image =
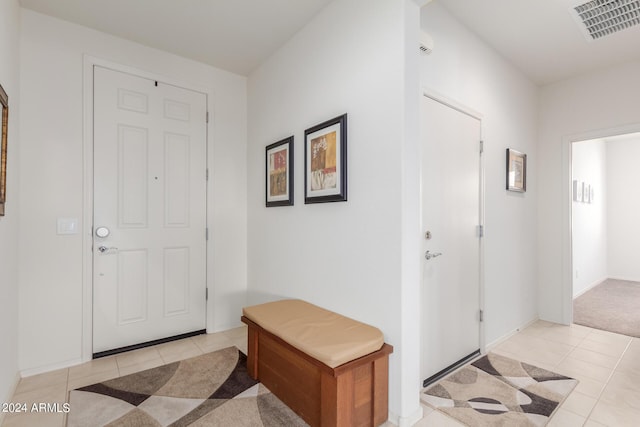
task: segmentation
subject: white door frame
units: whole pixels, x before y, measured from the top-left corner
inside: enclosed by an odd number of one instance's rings
[[[437,92],[427,87],[423,87],[420,95],[426,97],[449,107],[459,112],[478,120],[480,123],[480,140],[483,141],[483,115],[479,112],[459,102]],[[479,221],[484,230],[485,218],[485,167],[484,154],[479,155],[479,171],[480,175],[479,180]],[[484,237],[480,238],[479,255],[479,288],[480,310],[486,314],[485,307],[485,296]],[[479,328],[479,347],[481,354],[486,354],[485,321],[481,321]],[[420,174],[422,174],[422,164],[420,167]],[[419,216],[422,218],[422,211]],[[422,209],[422,203],[419,208]],[[419,149],[422,150],[421,144]]]
[[[572,195],[572,153],[573,143],[588,140],[640,132],[640,123],[577,133],[565,136],[562,140],[562,204],[561,208],[562,218],[562,266],[561,289],[562,312],[560,314],[562,324],[569,325],[573,323],[573,269],[573,258],[572,235],[573,226],[572,221],[573,210]]]
[[[98,66],[169,84],[205,94],[207,101],[207,110],[212,94],[209,89],[187,82],[181,81],[88,55],[83,55],[83,200],[82,273],[82,316],[81,353],[82,363],[91,360],[93,355],[93,255],[92,247],[93,241],[93,107],[94,66]],[[206,140],[207,153],[209,145],[209,123],[207,123]],[[206,328],[210,329],[209,321],[210,316],[206,315]],[[211,308],[210,301],[207,301],[207,313]],[[209,287],[209,277],[207,272],[207,287]],[[207,184],[206,196],[208,199],[208,182]],[[209,242],[207,241],[206,245],[208,250]],[[208,167],[208,154],[207,154],[207,169]],[[209,221],[207,216],[207,226]]]

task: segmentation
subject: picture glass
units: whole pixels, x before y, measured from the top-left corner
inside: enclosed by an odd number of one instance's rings
[[[309,175],[307,182],[307,193],[311,196],[322,196],[339,194],[341,186],[341,172],[337,166],[341,163],[339,141],[341,140],[340,129],[340,124],[338,123],[308,135],[307,139],[309,146],[307,162],[310,166]]]
[[[289,198],[290,187],[288,178],[289,176],[289,145],[282,145],[271,149],[267,151],[268,163],[267,202],[287,201]]]

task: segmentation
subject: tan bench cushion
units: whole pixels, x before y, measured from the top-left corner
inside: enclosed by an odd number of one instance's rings
[[[384,338],[382,332],[374,327],[327,310],[301,300],[282,300],[243,308],[243,315],[266,330],[279,337],[298,349],[332,368],[371,353],[380,349],[384,343]]]

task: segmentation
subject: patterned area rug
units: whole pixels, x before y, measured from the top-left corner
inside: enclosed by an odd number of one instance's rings
[[[300,418],[260,383],[250,378],[246,368],[246,356],[234,347],[225,349],[70,391],[69,395],[71,410],[67,418],[67,426],[107,426],[112,427],[123,426],[170,426],[174,427],[191,426],[308,426]]]
[[[576,386],[579,381],[528,364],[491,353],[455,372],[424,391],[422,395],[422,401],[469,426],[545,426],[556,409]]]

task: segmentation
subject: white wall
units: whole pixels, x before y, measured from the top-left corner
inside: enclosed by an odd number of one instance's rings
[[[609,277],[625,280],[640,281],[640,265],[637,260],[640,253],[640,223],[639,219],[640,205],[640,193],[637,187],[640,182],[640,169],[637,164],[640,157],[640,137],[635,139],[607,141],[607,167],[608,237],[608,258]]]
[[[610,135],[613,130],[617,134],[640,131],[640,87],[637,83],[637,77],[640,73],[640,60],[579,76],[543,87],[540,96],[540,126],[538,150],[538,163],[545,172],[538,175],[538,255],[539,307],[540,317],[546,320],[567,323],[571,321],[571,296],[570,219],[569,207],[571,198],[568,147],[570,141],[599,138]]]
[[[421,70],[422,84],[429,90],[441,94],[482,114],[482,130],[485,149],[484,157],[485,167],[485,285],[486,343],[490,344],[512,331],[537,318],[536,219],[538,154],[536,145],[537,131],[537,87],[463,26],[436,1],[422,8],[422,27],[434,40],[433,54],[423,57]],[[512,148],[526,153],[528,157],[527,190],[524,194],[505,191],[505,148]]]
[[[211,331],[239,325],[240,309],[245,301],[246,278],[246,78],[23,9],[21,35],[21,88],[23,111],[21,118],[21,193],[29,196],[21,198],[20,263],[20,368],[28,373],[77,362],[81,356],[82,343],[83,257],[82,235],[56,236],[56,221],[59,216],[83,219],[83,54],[132,67],[190,85],[205,88],[209,93],[209,108],[212,118],[208,137],[210,174],[208,220],[212,238],[208,250],[208,284],[211,298],[208,308],[208,325]],[[82,224],[82,233],[90,232],[90,224]]]
[[[572,237],[574,278],[573,283],[573,297],[577,296],[606,279],[608,274],[607,261],[607,208],[608,204],[607,189],[607,143],[601,139],[572,143],[572,179],[591,185],[594,189],[594,200],[590,203],[572,201]]]
[[[412,1],[336,0],[323,9],[308,25],[249,76],[248,208],[249,212],[249,245],[248,296],[250,304],[286,297],[300,298],[379,327],[395,349],[390,361],[390,411],[402,422],[419,415],[418,310],[415,304],[419,287],[416,264],[410,260],[404,265],[403,255],[418,234],[416,210],[407,199],[412,189],[403,187],[403,165],[416,175],[413,189],[417,188],[415,158],[408,155],[416,146],[418,97],[417,49],[418,8]],[[304,129],[344,113],[348,113],[348,202],[304,205]],[[265,146],[290,135],[295,135],[295,207],[265,208]],[[403,240],[404,224],[409,237]]]
[[[18,378],[18,257],[19,197],[18,185],[19,173],[19,153],[20,149],[19,132],[20,97],[19,90],[19,39],[20,9],[18,0],[0,1],[0,83],[8,94],[10,111],[8,129],[7,194],[7,202],[5,206],[5,216],[0,217],[0,343],[0,402],[9,402]],[[0,413],[0,424],[4,414]]]

